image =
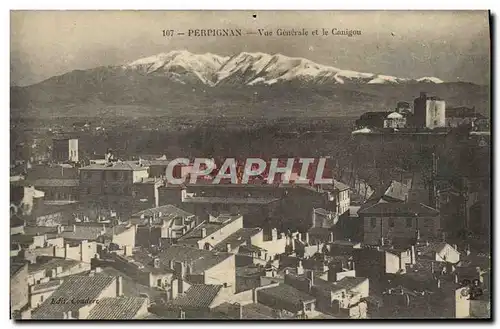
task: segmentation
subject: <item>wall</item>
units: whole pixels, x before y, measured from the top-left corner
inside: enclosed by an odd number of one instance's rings
[[[398,272],[400,269],[400,257],[389,252],[384,252],[385,256],[385,273],[390,273],[394,274]]]
[[[35,290],[37,286],[31,286],[30,289],[30,305],[32,308],[36,308],[49,298],[53,293],[53,292],[59,288],[59,285],[55,286],[53,286],[48,288],[37,290]]]
[[[78,162],[79,160],[78,140],[79,139],[71,139],[68,141],[69,159],[70,161],[74,162]]]
[[[198,246],[198,249],[202,249],[207,241],[210,245],[214,246],[221,242],[229,236],[237,231],[243,227],[243,218],[241,215],[240,217],[232,221],[218,230],[202,239],[197,242]]]
[[[445,102],[441,100],[432,100],[428,99],[426,102],[426,127],[433,129],[437,127],[446,127],[445,116]]]
[[[267,255],[272,258],[276,256],[285,252],[287,241],[286,237],[282,235],[279,238],[271,240],[265,241],[260,242],[260,244],[254,244],[257,246],[266,250],[267,250]]]
[[[205,271],[204,274],[204,284],[222,284],[227,283],[230,287],[233,293],[235,292],[236,288],[236,282],[235,261],[235,257],[236,256],[232,255],[220,263]]]
[[[120,247],[127,246],[134,246],[135,244],[136,232],[136,225],[132,225],[124,231],[119,234],[117,234],[113,235],[112,242],[120,246]]]

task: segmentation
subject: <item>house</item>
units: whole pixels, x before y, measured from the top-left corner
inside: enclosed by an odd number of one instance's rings
[[[457,249],[456,245],[452,246],[445,242],[432,242],[426,243],[417,244],[416,248],[417,254],[419,258],[426,258],[434,260],[438,262],[444,262],[453,264],[457,264],[460,260],[460,253]]]
[[[184,235],[195,227],[197,223],[197,217],[193,214],[185,211],[173,205],[165,205],[160,207],[150,208],[133,214],[130,219],[130,222],[137,225],[136,245],[141,246],[148,247],[152,245],[170,245],[177,241],[177,239]]]
[[[94,306],[90,311],[86,319],[91,320],[123,320],[140,319],[148,314],[148,299],[141,297],[120,296],[118,297],[106,297],[99,300],[99,303]]]
[[[139,162],[129,161],[122,162],[118,161],[109,161],[104,164],[93,164],[80,168],[80,200],[91,207],[98,208],[110,208],[116,211],[120,217],[125,217],[129,215],[133,212],[134,199],[134,183],[138,183],[149,176],[148,171],[148,167],[142,166]]]
[[[203,222],[190,231],[177,239],[177,244],[196,248],[200,249],[211,250],[218,244],[243,227],[243,216],[239,215],[232,215],[222,214],[217,217],[210,216],[208,220]]]
[[[383,246],[385,247],[356,249],[353,253],[353,260],[356,268],[356,272],[359,276],[368,277],[375,281],[379,281],[385,278],[389,274],[403,274],[407,272],[407,264],[415,264],[417,257],[415,250],[415,246],[409,249],[398,249],[388,246]]]
[[[463,106],[459,106],[461,107],[446,108],[446,127],[454,127],[465,126],[474,127],[474,122],[478,119],[482,119],[486,118],[480,113],[476,112],[475,107],[470,108]]]
[[[410,243],[418,236],[424,239],[431,239],[439,237],[440,223],[439,211],[426,205],[414,203],[378,203],[357,211],[363,223],[364,239],[365,244],[374,245],[384,244],[383,240],[389,241],[393,239],[407,239]]]
[[[57,137],[52,140],[52,161],[62,163],[69,162],[78,162],[79,160],[78,139],[69,137]]]
[[[172,301],[166,305],[166,308],[174,308],[186,310],[209,311],[228,300],[229,296],[233,295],[233,290],[226,285],[202,284],[191,284],[193,285],[188,285],[181,290],[175,292],[179,295],[174,295]]]
[[[421,92],[419,97],[414,100],[414,108],[413,125],[416,127],[424,127],[432,129],[440,127],[445,127],[446,125],[445,119],[446,115],[445,105],[445,101],[437,97],[433,96],[428,96],[425,92]]]
[[[90,263],[77,260],[45,256],[36,257],[36,262],[29,264],[28,271],[27,284],[31,286],[43,283],[51,279],[67,277],[66,276],[78,274],[90,271],[91,268]]]
[[[384,119],[384,123],[383,127],[386,128],[393,128],[397,129],[400,128],[404,128],[406,125],[406,117],[403,115],[397,112],[393,112],[389,114],[388,114],[385,120]]]
[[[172,283],[173,279],[191,284],[211,284],[226,285],[234,290],[235,288],[235,256],[229,253],[204,250],[181,246],[173,245],[154,256],[140,249],[136,250],[130,255],[121,255],[115,254],[112,256],[114,261],[110,265],[132,277],[142,284],[151,287],[158,287],[168,292],[167,295],[172,296]]]
[[[92,276],[73,276],[63,280],[63,281],[41,305],[33,310],[32,314],[32,318],[36,320],[67,319],[84,319],[95,318],[99,316],[106,318],[128,318],[137,314],[140,316],[147,312],[147,299],[143,298],[131,297],[129,299],[109,300],[115,298],[123,298],[122,283],[122,277]],[[98,306],[102,300],[107,306],[115,306],[115,309],[99,307],[92,312],[94,308]],[[129,314],[120,314],[119,310],[126,310],[130,312]],[[107,312],[114,314],[109,316]]]
[[[257,302],[274,309],[283,310],[291,313],[295,316],[302,315],[314,314],[316,306],[316,298],[315,298],[309,294],[295,288],[287,284],[281,283],[276,283],[256,289]]]

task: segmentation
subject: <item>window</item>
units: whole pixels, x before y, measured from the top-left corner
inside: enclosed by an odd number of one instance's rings
[[[160,287],[162,286],[162,281],[163,280],[159,279],[157,281],[157,286]]]
[[[389,218],[389,227],[391,227],[391,228],[395,226],[395,223],[393,218]]]
[[[376,227],[376,218],[370,218],[371,222],[371,226],[374,227]]]
[[[116,180],[114,181],[118,180],[118,172],[114,171],[113,174],[113,180]]]
[[[406,227],[411,228],[412,226],[412,218],[406,218]]]

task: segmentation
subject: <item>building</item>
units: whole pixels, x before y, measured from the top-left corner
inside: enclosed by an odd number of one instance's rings
[[[454,127],[465,126],[474,127],[476,120],[481,119],[486,119],[483,115],[475,111],[475,107],[470,108],[463,106],[460,107],[448,108],[446,110],[446,127]]]
[[[393,128],[397,129],[400,128],[404,128],[406,125],[406,120],[405,116],[397,112],[393,112],[388,115],[384,121],[384,123],[383,127],[386,128]]]
[[[62,137],[60,138],[54,138],[52,142],[52,158],[54,162],[62,163],[69,162],[75,162],[75,163],[79,161],[78,140],[79,139],[66,137]]]
[[[136,162],[131,161],[129,162],[108,162],[104,165],[94,164],[80,168],[80,201],[88,205],[96,211],[95,217],[100,216],[101,211],[113,210],[117,213],[119,217],[126,217],[133,213],[134,197],[134,184],[139,183],[148,178],[148,168]]]
[[[136,299],[138,297],[123,297],[122,277],[94,276],[73,276],[63,280],[63,281],[51,294],[46,297],[41,305],[33,310],[32,314],[32,318],[36,320],[75,319],[130,319],[136,317],[140,317],[147,313],[147,298]],[[108,307],[103,308],[101,302]],[[128,314],[121,314],[123,310]]]
[[[210,216],[208,220],[203,222],[187,233],[179,238],[177,242],[179,245],[208,250],[212,250],[217,245],[237,231],[243,228],[243,216],[239,215],[224,215],[224,214],[217,217]]]
[[[428,96],[425,92],[421,92],[419,97],[414,100],[414,107],[413,126],[420,128],[427,128],[432,129],[442,127],[446,127],[446,112],[445,101],[439,98],[432,96]]]
[[[358,129],[367,128],[383,128],[384,126],[384,121],[391,112],[366,112],[361,115],[359,119],[357,119],[355,124]]]
[[[390,243],[393,239],[406,240],[410,243],[415,240],[418,236],[423,239],[433,239],[439,237],[440,233],[440,220],[439,211],[423,204],[407,203],[378,203],[363,209],[357,212],[363,222],[364,240],[365,244],[376,245]]]
[[[130,222],[137,225],[136,242],[137,246],[149,247],[153,245],[170,245],[176,243],[178,239],[194,228],[198,224],[196,216],[172,205],[165,205],[163,206],[147,209],[136,213],[131,216]]]

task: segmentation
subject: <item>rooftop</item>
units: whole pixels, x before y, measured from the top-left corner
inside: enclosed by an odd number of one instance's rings
[[[120,320],[124,320],[133,319],[137,313],[147,302],[147,298],[135,297],[116,297],[112,298],[106,298],[100,299],[98,303],[91,309],[87,318],[87,319]]]
[[[29,264],[28,269],[29,273],[32,273],[40,271],[44,271],[49,269],[53,269],[58,267],[62,267],[63,271],[71,268],[83,262],[78,261],[70,259],[59,258],[53,257],[54,258],[42,257],[38,257],[36,263]]]
[[[223,286],[221,285],[216,285],[194,284],[182,295],[172,301],[172,305],[183,308],[183,307],[192,308],[208,308],[212,303],[220,291]]]
[[[242,228],[237,231],[226,238],[215,246],[215,250],[224,251],[228,243],[233,247],[239,246],[245,243],[248,243],[251,237],[257,234],[263,230],[260,228]]]
[[[40,179],[37,179],[29,182],[34,186],[37,187],[75,187],[79,186],[79,181],[78,179],[74,179],[68,178],[70,179],[54,178],[44,178]]]
[[[274,287],[264,288],[258,291],[258,294],[269,296],[276,300],[283,300],[294,305],[294,307],[298,309],[302,309],[302,302],[314,302],[316,299],[312,296],[294,288],[292,286],[285,284],[280,284]]]
[[[142,166],[136,161],[124,161],[122,162],[112,162],[108,164],[91,164],[87,166],[80,168],[80,170],[118,170],[135,171],[139,171],[146,170],[149,168],[146,166]]]
[[[92,277],[82,276],[76,276],[65,279],[64,281],[58,289],[52,294],[50,299],[48,299],[39,307],[32,312],[32,319],[56,319],[61,317],[61,313],[72,311],[76,311],[82,307],[82,304],[69,303],[53,304],[51,302],[52,300],[63,299],[86,299],[93,300],[97,298],[102,292],[105,289],[115,282],[115,277],[97,276]]]
[[[231,216],[226,217],[228,218],[223,222],[206,221],[196,227],[183,236],[178,239],[179,242],[185,242],[191,240],[194,242],[199,241],[202,237],[202,229],[205,229],[206,235],[204,236],[208,236],[223,228],[230,223],[240,218],[240,215],[235,216]],[[218,217],[219,219],[222,215]]]
[[[385,216],[389,215],[404,216],[436,216],[440,214],[437,210],[423,204],[411,203],[378,203],[373,205],[372,205],[358,211],[358,214],[373,214]]]
[[[191,267],[191,274],[203,274],[204,271],[216,265],[225,260],[232,255],[229,253],[222,253],[181,246],[171,246],[158,255],[160,262],[164,262],[167,266],[169,261],[175,261],[188,263]]]
[[[137,217],[142,217],[140,216],[148,217],[159,216],[160,218],[171,219],[178,217],[183,217],[185,218],[190,217],[195,215],[179,208],[173,205],[165,205],[159,207],[147,209],[136,213],[131,216],[132,218]]]

